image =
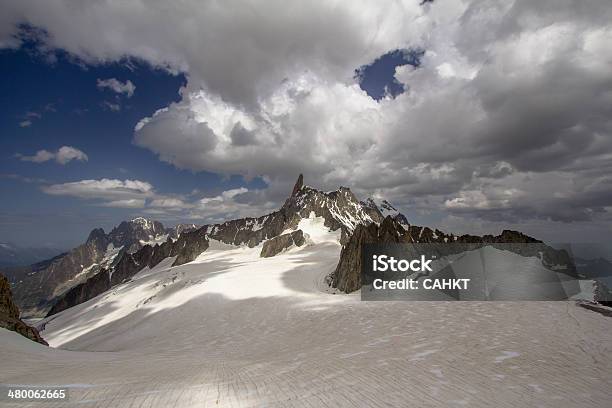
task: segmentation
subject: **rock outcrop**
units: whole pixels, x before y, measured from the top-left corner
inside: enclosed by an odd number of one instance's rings
[[[44,345],[48,345],[46,341],[40,336],[37,329],[28,325],[20,319],[19,309],[13,300],[9,282],[3,275],[0,275],[0,327],[6,329],[16,332],[29,339]]]
[[[301,247],[305,242],[304,233],[299,229],[290,233],[283,234],[268,240],[264,243],[260,255],[262,257],[272,257],[293,246]]]
[[[563,266],[565,274],[578,278],[576,268],[569,254],[564,250],[557,250],[531,237],[516,231],[505,230],[498,236],[489,235],[481,236],[467,235],[457,236],[445,233],[437,229],[433,230],[429,228],[409,225],[402,220],[406,219],[395,214],[387,216],[381,224],[359,225],[343,246],[337,267],[328,278],[329,285],[347,293],[361,289],[361,272],[362,244],[409,243],[451,243],[464,244],[487,245],[516,253],[523,256],[535,256],[540,257],[545,267],[552,267]],[[453,248],[445,247],[445,253]],[[463,250],[461,246],[457,246],[457,251]]]
[[[373,223],[366,225],[359,225],[350,237],[342,249],[339,262],[335,270],[328,278],[328,283],[333,287],[347,293],[355,291],[361,288],[362,244],[415,242],[404,228],[390,216],[387,216],[380,225]]]
[[[295,196],[301,189],[303,186],[303,175],[301,174],[300,173],[292,191],[291,196]]]

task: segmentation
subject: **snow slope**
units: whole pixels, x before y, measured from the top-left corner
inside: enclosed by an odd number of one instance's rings
[[[306,247],[293,248],[273,258],[259,258],[260,248],[235,247],[217,243],[191,263],[170,269],[171,258],[152,269],[142,270],[134,279],[96,298],[50,318],[42,335],[54,348],[44,348],[13,333],[0,329],[0,384],[49,384],[69,386],[71,401],[30,406],[79,407],[317,407],[436,406],[505,407],[528,406],[561,407],[606,406],[612,398],[612,342],[611,319],[564,302],[361,302],[358,295],[333,295],[323,290],[322,280],[336,265],[340,250],[337,234],[325,230],[320,219],[310,218],[299,223],[308,237]]]

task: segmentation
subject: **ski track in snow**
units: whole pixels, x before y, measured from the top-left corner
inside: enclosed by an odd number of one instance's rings
[[[325,232],[320,219],[303,220],[299,225],[309,237],[306,247],[290,249],[273,258],[259,258],[260,248],[233,247],[216,242],[194,262],[171,269],[171,258],[152,268],[141,271],[133,280],[49,319],[43,335],[55,348],[44,347],[0,328],[0,384],[49,384],[69,387],[69,402],[3,404],[22,407],[363,407],[533,406],[556,407],[607,406],[612,400],[612,320],[566,302],[361,302],[358,295],[326,294],[322,281],[335,268],[339,254],[338,234]]]

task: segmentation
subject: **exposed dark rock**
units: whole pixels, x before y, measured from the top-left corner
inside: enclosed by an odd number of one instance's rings
[[[293,246],[300,246],[304,245],[305,241],[304,236],[302,230],[299,229],[290,233],[283,234],[268,240],[264,243],[260,255],[262,257],[272,257]]]
[[[291,196],[293,196],[297,194],[301,189],[303,186],[303,176],[304,175],[300,174],[296,182],[292,191]]]
[[[204,229],[198,229],[184,234],[183,233],[180,237],[172,246],[170,252],[170,256],[176,256],[173,266],[181,265],[193,261],[203,252],[209,248],[209,241]]]
[[[577,305],[588,310],[595,312],[607,317],[612,317],[612,308],[610,307],[612,302],[598,303],[594,302],[582,301],[576,301]]]
[[[373,223],[366,225],[358,225],[346,244],[342,249],[339,262],[335,270],[329,277],[329,282],[332,287],[337,288],[344,292],[349,293],[361,288],[361,265],[362,257],[361,253],[363,244],[414,242],[410,236],[399,223],[390,216],[387,216],[380,225]]]
[[[104,269],[82,283],[77,285],[58,298],[55,304],[51,308],[47,314],[47,317],[93,298],[111,288],[110,279],[108,270]]]
[[[169,236],[169,238],[176,239],[182,234],[186,232],[189,232],[197,229],[201,227],[200,226],[195,224],[179,224],[175,226],[175,227],[167,229]]]
[[[23,336],[44,345],[49,345],[40,335],[37,329],[28,325],[21,320],[19,310],[17,306],[14,302],[12,296],[9,283],[5,276],[0,275],[0,327],[6,329],[17,332]]]

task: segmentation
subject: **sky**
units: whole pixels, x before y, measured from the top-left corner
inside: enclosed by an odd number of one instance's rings
[[[612,10],[606,0],[481,1],[477,0],[348,2],[316,1],[305,4],[269,0],[255,2],[141,1],[106,2],[57,0],[46,2],[1,0],[0,33],[0,155],[0,240],[27,246],[50,246],[68,248],[82,242],[93,227],[109,229],[124,219],[143,215],[171,225],[181,222],[205,223],[269,212],[281,206],[300,172],[306,183],[327,191],[348,185],[359,198],[388,199],[413,222],[457,233],[498,233],[503,229],[517,229],[542,240],[561,242],[605,242],[612,231]]]

